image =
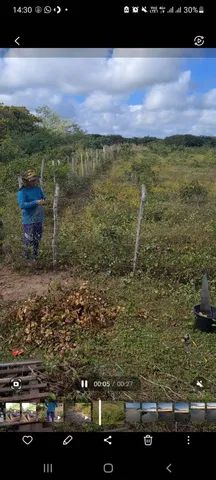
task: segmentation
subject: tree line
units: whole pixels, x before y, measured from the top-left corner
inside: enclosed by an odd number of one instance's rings
[[[0,106],[0,162],[9,162],[20,157],[20,158],[41,152],[47,152],[56,148],[64,146],[72,147],[75,149],[78,147],[94,149],[100,149],[105,146],[126,144],[145,145],[151,142],[155,142],[159,144],[163,144],[179,148],[190,147],[216,147],[216,137],[212,136],[197,136],[188,134],[168,136],[163,139],[149,136],[127,138],[120,135],[110,135],[90,134],[84,131],[76,122],[63,118],[53,111],[47,106],[38,107],[33,114],[26,107],[8,106],[1,103]]]

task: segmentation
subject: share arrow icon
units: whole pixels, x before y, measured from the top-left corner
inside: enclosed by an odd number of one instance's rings
[[[109,443],[107,444],[112,445],[112,436],[111,435],[109,436],[103,440],[105,441],[103,442]]]

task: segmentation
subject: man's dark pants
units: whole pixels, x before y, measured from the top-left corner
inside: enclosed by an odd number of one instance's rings
[[[24,235],[23,241],[24,245],[24,254],[25,258],[31,258],[31,250],[34,258],[37,258],[38,254],[40,239],[41,241],[43,230],[43,223],[41,222],[36,222],[38,223],[26,224],[23,225]]]

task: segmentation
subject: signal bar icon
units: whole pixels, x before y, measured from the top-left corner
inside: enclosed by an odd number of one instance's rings
[[[81,383],[81,388],[86,388],[87,390],[88,386],[88,380],[83,380],[82,378]]]

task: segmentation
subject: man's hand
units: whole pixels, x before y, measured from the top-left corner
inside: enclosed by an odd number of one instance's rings
[[[45,199],[41,199],[37,201],[37,204],[41,206],[45,205],[46,202]]]

